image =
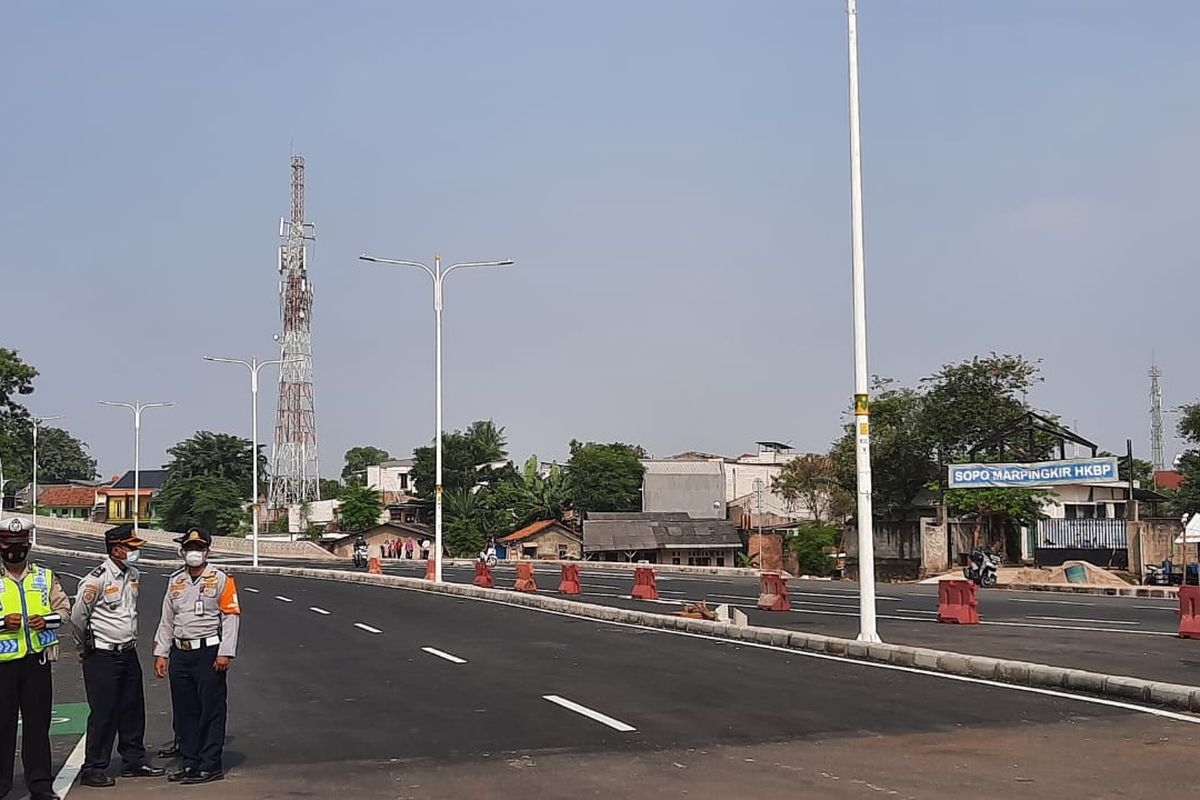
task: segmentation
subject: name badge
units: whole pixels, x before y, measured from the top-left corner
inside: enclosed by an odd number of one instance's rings
[[[194,607],[194,614],[201,617],[204,613],[204,604],[202,600],[196,600]]]

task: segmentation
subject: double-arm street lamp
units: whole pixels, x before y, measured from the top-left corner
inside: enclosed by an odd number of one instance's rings
[[[252,504],[253,548],[252,563],[256,568],[259,564],[259,505],[260,501],[259,490],[258,465],[259,460],[258,449],[258,378],[261,368],[270,365],[279,365],[285,362],[281,359],[261,361],[256,356],[249,360],[203,356],[206,361],[221,363],[239,364],[249,369],[252,406]],[[301,359],[288,359],[289,364]]]
[[[436,421],[435,450],[435,582],[442,582],[443,523],[442,519],[443,497],[442,474],[442,334],[443,288],[445,278],[453,271],[465,268],[500,267],[513,265],[513,260],[456,263],[443,270],[439,256],[435,255],[433,269],[420,262],[380,258],[363,254],[358,258],[363,261],[423,269],[433,281],[436,336],[435,355],[435,417]]]
[[[135,451],[133,513],[134,536],[138,534],[140,523],[140,439],[141,417],[143,411],[149,408],[167,407],[174,406],[173,402],[150,403],[109,401],[98,401],[103,405],[127,408],[133,412],[134,426],[134,447]]]

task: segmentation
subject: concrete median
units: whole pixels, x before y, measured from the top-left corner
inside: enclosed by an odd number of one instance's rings
[[[597,620],[727,639],[747,643],[892,665],[897,667],[1055,690],[1063,690],[1155,705],[1175,710],[1200,712],[1200,687],[1162,682],[1049,665],[902,645],[858,642],[854,640],[762,626],[739,627],[725,623],[587,603],[558,597],[454,583],[434,584],[418,578],[331,570],[311,567],[237,566],[234,573],[286,576],[382,586],[482,600]],[[95,559],[94,553],[39,546],[35,550],[56,555]],[[143,559],[143,565],[178,567],[180,562]]]

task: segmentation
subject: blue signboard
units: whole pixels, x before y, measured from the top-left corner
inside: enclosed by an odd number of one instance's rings
[[[950,488],[1037,487],[1080,483],[1119,482],[1118,463],[1115,457],[1039,462],[1028,464],[1006,463],[982,463],[949,465],[949,484]]]

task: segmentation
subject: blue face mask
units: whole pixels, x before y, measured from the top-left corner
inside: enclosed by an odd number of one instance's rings
[[[140,550],[131,550],[128,554],[124,562],[128,565],[136,565],[140,561],[141,555]]]

